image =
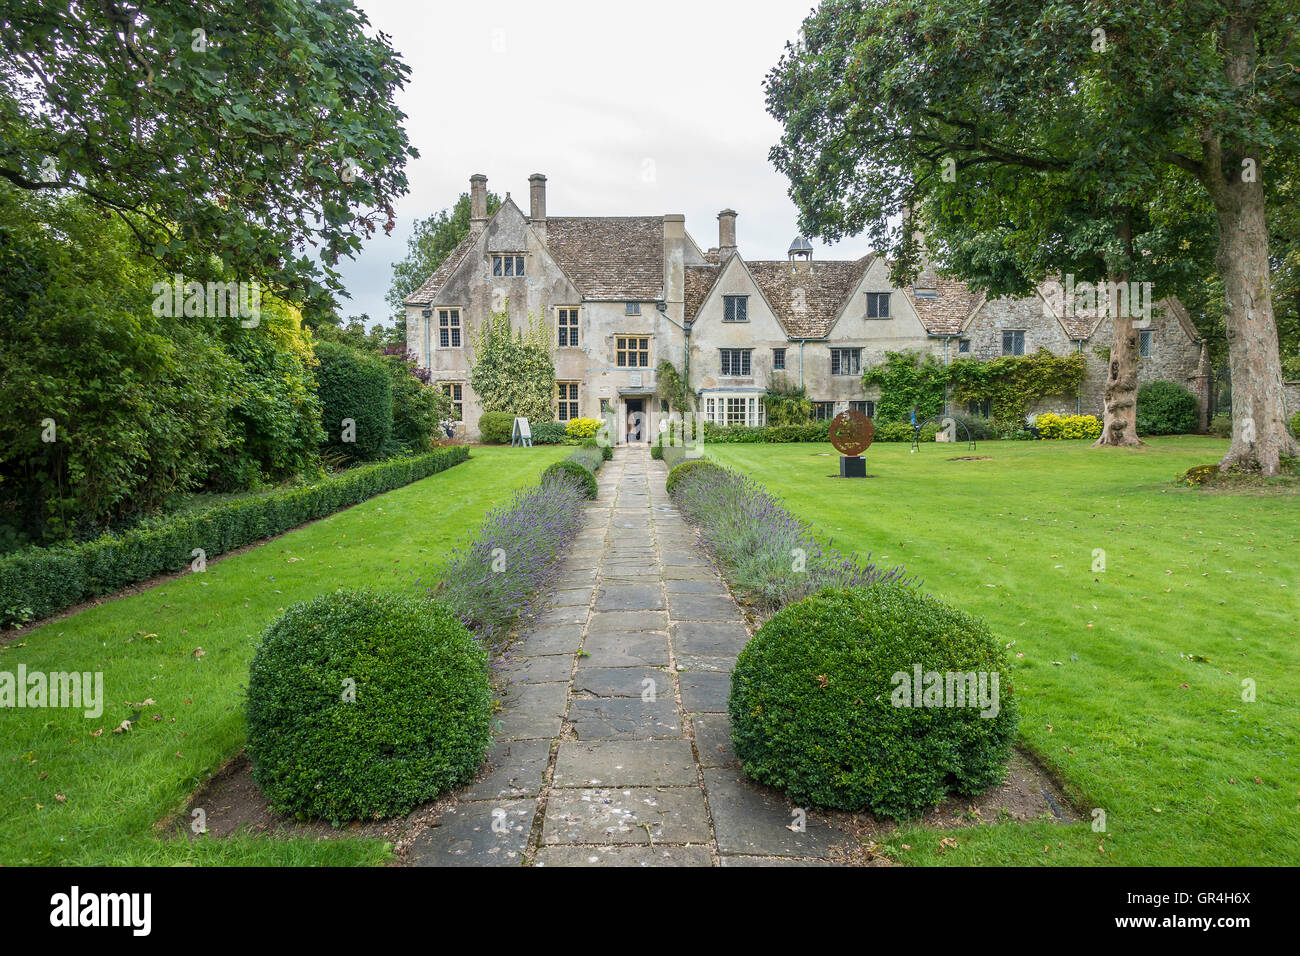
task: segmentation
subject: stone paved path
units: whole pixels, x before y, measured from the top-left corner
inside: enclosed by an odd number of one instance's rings
[[[568,555],[554,598],[502,665],[509,685],[485,776],[461,792],[437,825],[416,838],[407,859],[418,865],[776,865],[823,860],[848,838],[810,812],[801,831],[795,810],[781,795],[743,780],[732,753],[726,709],[730,671],[749,634],[740,610],[664,490],[666,470],[643,445],[620,448],[598,473],[600,497],[589,506],[585,529]]]

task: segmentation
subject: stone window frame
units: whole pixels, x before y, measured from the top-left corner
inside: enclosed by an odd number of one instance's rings
[[[1149,359],[1154,357],[1155,347],[1154,330],[1147,329],[1145,330],[1138,330],[1138,357],[1141,359]]]
[[[833,347],[829,348],[830,358],[830,375],[835,376],[850,376],[862,374],[862,357],[863,347]],[[851,370],[845,371],[845,356],[852,358],[849,364]]]
[[[971,340],[968,338],[959,338],[958,343],[958,354],[971,354]]]
[[[459,381],[442,381],[438,383],[442,391],[452,399],[452,408],[455,421],[459,422],[463,421],[464,383]]]
[[[557,380],[556,384],[557,388],[556,410],[558,421],[567,421],[571,419],[580,417],[580,382],[576,380]],[[565,415],[566,411],[572,414]]]
[[[1026,345],[1025,340],[1026,330],[1010,329],[1004,329],[1002,332],[1002,348],[1001,355],[1005,357],[1016,357],[1024,355]],[[1013,336],[1011,347],[1011,351],[1008,351],[1008,343],[1007,336]],[[1018,352],[1017,349],[1017,341],[1014,336],[1019,336],[1018,343]]]
[[[835,415],[835,407],[836,403],[833,401],[813,401],[813,421],[830,421],[834,419]]]
[[[523,277],[527,276],[526,265],[526,255],[522,253],[493,253],[491,257],[491,274],[493,278],[508,277]],[[510,271],[503,271],[508,267]]]
[[[874,419],[876,403],[872,400],[851,400],[848,404],[850,410],[855,410],[860,412],[870,419]]]
[[[630,316],[637,316],[641,315],[641,303],[638,301],[625,301],[625,315]]]
[[[720,348],[720,375],[728,377],[752,377],[752,355],[753,349],[743,348]],[[737,370],[737,361],[741,370]]]
[[[886,320],[891,318],[891,307],[892,291],[869,291],[865,293],[866,308],[865,318],[871,320]],[[884,305],[883,313],[880,308],[882,301]],[[872,314],[874,309],[876,314]]]
[[[615,334],[615,363],[617,368],[650,368],[650,336],[635,334]],[[633,357],[639,360],[641,364],[632,364]]]
[[[785,347],[775,348],[772,349],[773,357],[773,362],[772,366],[774,371],[782,371],[786,370],[786,354],[787,350]]]
[[[556,308],[557,348],[575,348],[580,346],[580,306],[562,306]],[[565,323],[566,313],[569,321]]]
[[[461,311],[460,307],[438,307],[437,311],[438,321],[438,349],[458,349],[463,348],[463,327]]]
[[[748,294],[723,294],[723,323],[748,323]]]
[[[733,425],[750,426],[762,426],[766,424],[766,410],[760,393],[756,392],[738,394],[704,394],[702,401],[702,407],[707,421],[722,428]]]

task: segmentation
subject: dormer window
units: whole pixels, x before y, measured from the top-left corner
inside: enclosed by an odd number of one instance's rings
[[[525,275],[525,257],[521,255],[492,255],[492,276],[516,277]]]
[[[890,317],[890,292],[867,292],[866,297],[867,310],[866,319],[886,319]]]

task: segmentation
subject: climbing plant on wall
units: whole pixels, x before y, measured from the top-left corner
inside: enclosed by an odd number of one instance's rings
[[[947,380],[945,369],[939,359],[929,355],[922,357],[917,351],[887,352],[884,363],[869,368],[863,375],[863,386],[879,386],[882,397],[876,402],[875,421],[878,426],[898,422],[910,422],[912,409],[916,407],[917,421],[939,414],[943,409]]]
[[[525,417],[534,422],[550,422],[555,418],[555,372],[548,331],[543,320],[530,316],[528,324],[517,332],[511,329],[507,304],[501,311],[492,313],[482,324],[474,339],[476,361],[471,371],[471,384],[484,411],[499,412]]]
[[[1040,398],[1077,392],[1085,374],[1086,366],[1082,355],[1057,356],[1044,348],[1032,355],[1000,358],[989,362],[967,359],[955,361],[948,367],[948,377],[953,386],[954,402],[989,401],[994,424],[1001,429],[1022,428],[1029,405]]]
[[[656,387],[659,398],[669,403],[673,411],[682,412],[688,411],[690,394],[687,384],[675,366],[669,360],[663,360],[656,369]]]

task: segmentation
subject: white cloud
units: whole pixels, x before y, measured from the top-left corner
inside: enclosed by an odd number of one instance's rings
[[[452,204],[476,171],[488,175],[489,188],[528,207],[528,174],[540,171],[548,176],[548,212],[553,215],[650,215],[684,212],[688,230],[704,248],[717,244],[717,211],[728,206],[739,211],[738,243],[748,258],[782,258],[796,227],[796,210],[786,195],[787,181],[771,167],[766,154],[780,136],[780,126],[765,112],[762,83],[810,7],[782,0],[658,0],[652,3],[505,0],[477,5],[411,0],[358,0],[375,28],[389,34],[413,72],[397,104],[407,114],[407,135],[422,155],[406,167],[411,191],[397,203],[398,225],[388,237],[378,232],[342,270],[351,299],[342,301],[342,314],[389,318],[385,297],[393,262],[402,257],[413,221]],[[814,241],[817,256],[856,257],[868,250],[861,238],[830,248]]]

